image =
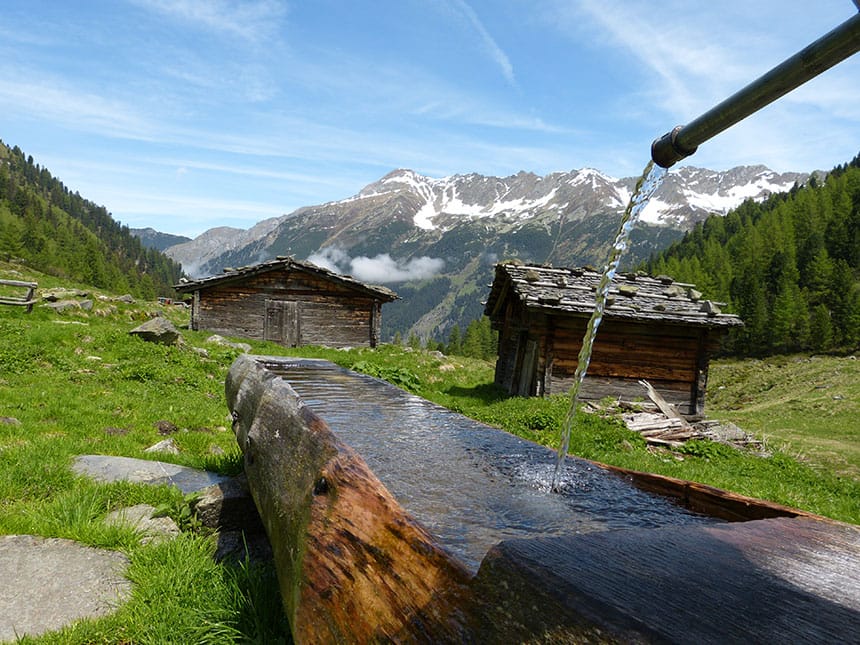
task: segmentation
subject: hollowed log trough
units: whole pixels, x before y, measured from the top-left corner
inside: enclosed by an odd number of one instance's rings
[[[474,577],[404,510],[356,452],[339,440],[283,379],[267,369],[264,357],[242,356],[232,366],[226,383],[227,397],[250,488],[272,546],[285,610],[296,643],[358,643],[381,642],[427,643],[602,642],[860,642],[860,530],[855,526],[834,522],[774,504],[683,481],[603,466],[636,484],[726,519],[751,521],[655,529],[620,530],[561,537],[506,540],[489,550]]]

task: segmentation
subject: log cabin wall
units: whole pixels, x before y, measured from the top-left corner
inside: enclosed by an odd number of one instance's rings
[[[607,321],[602,322],[594,347],[588,372],[579,394],[582,400],[598,400],[607,396],[621,396],[628,399],[641,398],[645,392],[638,381],[642,379],[649,381],[669,403],[675,404],[682,413],[693,414],[702,412],[707,381],[708,358],[719,338],[707,330],[671,325],[648,325]],[[524,321],[503,326],[500,332],[495,382],[511,394],[522,396],[541,396],[568,392],[572,385],[588,320],[584,318],[568,318],[535,313]],[[537,349],[536,359],[530,360],[530,345]]]
[[[506,305],[506,311],[501,325],[495,325],[499,332],[498,347],[498,356],[495,373],[495,382],[505,389],[509,393],[527,396],[536,392],[530,392],[518,393],[518,382],[514,380],[519,378],[525,345],[527,340],[536,338],[534,334],[529,327],[529,319],[526,311],[515,301],[509,301]]]
[[[193,290],[192,328],[258,340],[268,340],[288,346],[312,345],[335,346],[376,346],[379,340],[382,303],[397,298],[393,293],[381,288],[356,288],[351,279],[332,279],[329,271],[307,269],[306,263],[279,262],[267,270],[238,272],[233,276],[211,278],[179,286],[183,291]]]
[[[594,347],[587,375],[581,390],[581,398],[598,400],[606,396],[643,397],[644,391],[638,381],[644,379],[651,383],[669,403],[675,404],[682,413],[698,413],[698,400],[704,400],[704,392],[698,388],[707,383],[700,370],[707,371],[707,360],[700,357],[703,330],[673,325],[648,325],[618,322],[607,320],[601,325]],[[545,377],[547,394],[568,392],[572,384],[587,323],[586,319],[568,320],[561,319],[552,334],[553,350],[550,360],[553,367]]]

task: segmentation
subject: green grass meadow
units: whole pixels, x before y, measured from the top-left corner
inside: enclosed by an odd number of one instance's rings
[[[72,538],[86,544],[123,551],[132,561],[127,576],[135,583],[132,598],[110,617],[84,621],[43,637],[21,639],[25,643],[193,643],[288,642],[273,567],[246,562],[234,565],[213,562],[214,538],[190,527],[172,542],[142,545],[129,529],[107,528],[102,521],[107,512],[140,503],[180,510],[185,502],[174,489],[125,483],[99,484],[73,474],[71,464],[77,454],[102,454],[157,459],[234,475],[241,467],[241,457],[230,429],[223,380],[238,350],[206,342],[209,334],[182,329],[183,343],[167,347],[141,341],[127,332],[151,315],[163,315],[180,327],[188,322],[187,309],[153,303],[123,303],[93,294],[94,310],[57,313],[38,306],[29,315],[20,307],[0,307],[0,533]],[[852,523],[860,523],[860,359],[799,356],[756,361],[716,361],[712,366],[707,410],[710,417],[732,421],[763,438],[772,453],[766,459],[719,444],[693,442],[679,451],[655,450],[617,421],[579,413],[570,453],[608,464],[701,482]],[[569,401],[563,396],[535,399],[504,397],[493,385],[493,363],[388,345],[373,350],[287,349],[273,344],[249,341],[255,353],[319,357],[385,379],[412,392],[481,421],[555,448]],[[172,437],[181,449],[179,455],[148,455],[142,451],[164,438],[157,428],[165,420],[180,428]],[[60,283],[53,279],[0,264],[0,277],[39,281],[41,289]]]

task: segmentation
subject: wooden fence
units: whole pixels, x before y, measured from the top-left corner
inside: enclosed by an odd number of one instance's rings
[[[26,312],[31,313],[33,305],[39,300],[34,297],[38,284],[34,282],[30,282],[0,279],[0,286],[7,286],[27,290],[23,295],[7,295],[6,290],[0,291],[0,304],[4,305],[21,306],[26,307]]]

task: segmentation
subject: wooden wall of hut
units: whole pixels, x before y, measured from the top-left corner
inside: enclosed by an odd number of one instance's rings
[[[270,340],[287,346],[314,345],[335,346],[374,346],[378,343],[381,320],[381,301],[315,275],[295,270],[283,270],[266,272],[219,284],[195,292],[192,319],[193,328],[258,340]]]
[[[709,355],[717,348],[720,334],[707,328],[668,324],[647,324],[604,319],[599,329],[586,379],[580,392],[581,400],[597,400],[609,396],[631,399],[642,398],[645,393],[639,381],[648,380],[668,402],[677,406],[681,413],[694,414],[703,412]],[[520,310],[505,317],[506,323],[500,331],[499,354],[496,370],[496,382],[510,393],[522,396],[567,393],[572,385],[588,321],[585,317],[551,316],[537,312],[527,315]]]

